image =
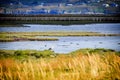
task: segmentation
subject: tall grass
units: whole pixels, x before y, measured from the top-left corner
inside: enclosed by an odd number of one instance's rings
[[[81,54],[79,55],[74,56],[66,55],[60,55],[55,58],[45,59],[47,58],[34,59],[30,59],[22,62],[22,61],[15,60],[10,58],[6,59],[1,59],[0,62],[0,74],[1,78],[0,80],[119,80],[120,78],[120,57],[114,54],[107,54],[103,55],[97,54],[90,54],[84,55],[86,54]]]

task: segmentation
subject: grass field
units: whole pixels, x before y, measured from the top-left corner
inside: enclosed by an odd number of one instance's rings
[[[6,50],[0,50],[0,53],[14,55],[10,57],[10,55],[6,56],[2,56],[0,59],[0,73],[1,75],[0,80],[119,80],[120,78],[120,56],[120,52],[115,52],[114,50],[98,49],[82,49],[70,53],[68,54],[57,54],[52,51],[47,50],[43,51],[27,50],[22,51]],[[45,56],[38,57],[34,57],[35,53],[40,54]],[[25,56],[21,58],[17,58],[20,57],[23,56]]]

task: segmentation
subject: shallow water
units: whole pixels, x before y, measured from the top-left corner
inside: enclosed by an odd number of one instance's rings
[[[25,24],[23,25],[29,26],[31,27],[0,27],[0,32],[7,32],[5,31],[10,32],[34,32],[43,31],[41,32],[46,31],[80,31],[84,32],[82,31],[93,32],[108,33],[120,33],[120,23],[103,23],[99,24],[92,24],[78,25],[45,25],[31,24]]]
[[[57,53],[68,53],[75,50],[83,48],[100,48],[113,49],[119,51],[120,51],[120,36],[99,37],[95,36],[90,36],[92,37],[54,37],[59,39],[59,41],[27,41],[11,42],[0,42],[0,49],[16,50],[21,49],[28,49],[43,50],[51,48]],[[78,25],[47,25],[25,24],[23,25],[29,26],[31,27],[0,27],[0,32],[36,32],[43,31],[41,32],[50,31],[83,31],[92,32],[109,33],[119,33],[120,35],[120,23],[103,23],[99,24],[94,24]],[[36,36],[39,37],[41,36]],[[48,37],[47,35],[46,37]]]
[[[113,49],[119,51],[120,51],[120,37],[56,37],[59,38],[59,41],[27,41],[11,42],[0,42],[0,49],[16,50],[20,49],[22,50],[27,49],[42,50],[48,49],[51,48],[57,53],[68,53],[75,50],[85,48],[100,48]]]

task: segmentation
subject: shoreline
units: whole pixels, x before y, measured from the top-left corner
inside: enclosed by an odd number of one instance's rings
[[[7,24],[3,23],[5,24],[0,24],[0,27],[29,27],[31,26],[26,26],[22,24],[14,24],[10,23],[12,24]]]
[[[1,20],[0,27],[31,27],[29,26],[25,26],[22,24],[35,24],[48,25],[80,25],[89,24],[102,23],[120,23],[119,21],[100,21],[102,22],[96,21],[88,21],[90,20],[86,21],[81,21],[83,20],[79,21],[80,20],[76,21],[77,20],[69,21],[64,20],[62,21],[50,21],[44,20],[40,21],[42,20],[35,21],[37,20],[29,21],[13,21],[9,20],[11,21],[7,20],[9,21],[2,21]]]

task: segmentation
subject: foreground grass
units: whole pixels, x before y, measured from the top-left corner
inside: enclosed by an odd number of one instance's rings
[[[51,38],[53,37],[49,38],[43,38],[45,37],[41,38],[43,37],[39,38],[35,37],[38,36],[58,36],[56,37],[65,36],[120,36],[120,34],[103,34],[95,32],[0,32],[0,42],[4,42],[19,41],[55,41],[59,39],[55,38]]]
[[[9,57],[0,59],[0,68],[1,80],[119,80],[120,78],[120,57],[115,53],[119,53],[112,50],[98,49],[92,50],[94,49],[84,49],[82,50],[78,50],[69,54],[60,54],[55,57],[50,57],[52,56],[47,57],[43,57],[35,59],[36,58],[29,58],[26,60],[19,60],[16,58],[11,58]],[[11,50],[11,52],[10,51],[6,51],[6,53],[8,52],[15,54],[14,51]],[[50,51],[46,52],[49,53],[49,52]],[[19,54],[18,56],[20,56]],[[103,54],[100,54],[101,53]]]

